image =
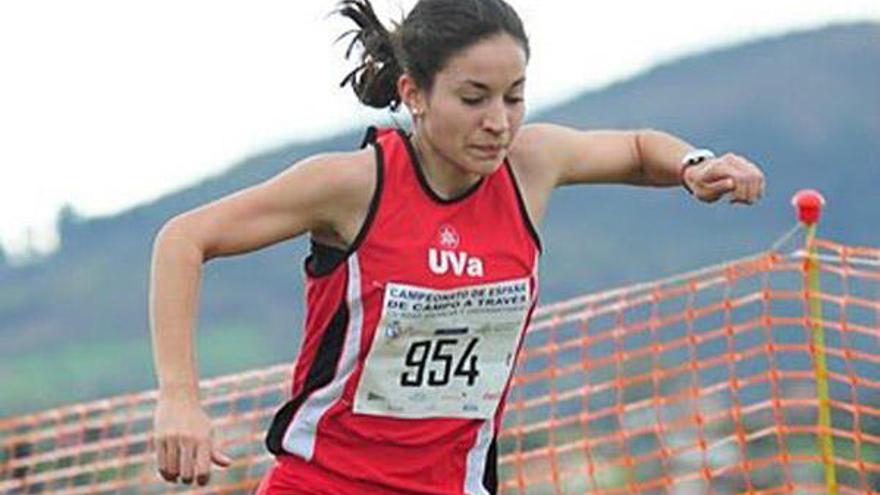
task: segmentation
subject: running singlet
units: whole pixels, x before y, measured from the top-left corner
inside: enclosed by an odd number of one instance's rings
[[[537,299],[537,262],[541,243],[531,222],[508,161],[454,200],[440,198],[428,185],[407,135],[402,130],[370,128],[364,142],[375,146],[378,182],[365,223],[347,252],[316,244],[305,262],[306,315],[304,339],[293,373],[292,398],[277,411],[265,440],[276,461],[257,490],[258,495],[332,495],[480,495],[496,493],[496,441],[507,392],[523,336]]]

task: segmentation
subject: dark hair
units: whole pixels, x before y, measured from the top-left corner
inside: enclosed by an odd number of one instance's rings
[[[455,54],[477,42],[500,33],[507,33],[521,44],[528,58],[530,53],[528,38],[518,14],[503,0],[419,0],[401,23],[395,23],[393,32],[386,29],[376,15],[369,0],[341,0],[338,12],[356,23],[358,27],[343,34],[339,39],[354,35],[345,55],[348,59],[357,46],[361,48],[361,63],[343,79],[340,86],[350,85],[361,102],[372,107],[397,109],[401,101],[396,89],[397,79],[406,71],[410,73],[419,87],[430,92],[434,77]]]

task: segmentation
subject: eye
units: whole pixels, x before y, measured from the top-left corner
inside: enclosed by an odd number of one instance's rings
[[[461,97],[461,101],[465,104],[471,106],[475,106],[483,102],[483,97]]]
[[[510,104],[518,104],[523,102],[524,98],[523,97],[515,96],[508,96],[510,97],[505,97],[505,101]]]

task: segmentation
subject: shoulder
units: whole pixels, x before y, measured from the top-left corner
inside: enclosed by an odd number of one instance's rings
[[[185,232],[187,236],[202,249],[208,259],[219,256],[244,253],[309,232],[338,232],[340,227],[348,228],[366,211],[375,177],[372,155],[368,152],[318,154],[300,160],[265,181],[234,192],[216,200],[183,213],[170,220],[163,229]]]
[[[361,150],[342,152],[332,152],[315,155],[296,165],[312,168],[326,194],[326,207],[333,217],[345,216],[361,205],[368,205],[370,201],[377,182],[376,163],[376,155],[372,146]]]
[[[552,125],[544,124],[529,124],[521,128],[511,144],[508,155],[508,162],[521,193],[532,224],[536,226],[541,224],[543,218],[546,205],[553,190],[558,183],[559,173],[558,165],[559,161],[554,155],[557,148],[554,144],[556,136]]]
[[[540,177],[552,183],[554,187],[570,184],[599,183],[632,183],[634,174],[640,169],[639,131],[610,129],[581,130],[557,124],[538,123],[524,126],[518,134],[511,149],[511,158],[517,161],[517,168],[525,175]]]
[[[321,169],[333,185],[343,192],[352,192],[375,183],[376,167],[376,157],[373,147],[368,147],[357,151],[335,152],[325,153],[313,156],[310,160],[314,162],[311,166]]]
[[[267,183],[279,185],[275,189],[276,193],[286,196],[290,193],[296,192],[296,196],[312,197],[324,204],[330,204],[374,183],[374,160],[372,150],[360,150],[351,152],[329,152],[312,155],[297,161]]]
[[[533,161],[541,157],[541,150],[546,147],[554,139],[554,128],[553,124],[537,123],[525,125],[518,131],[511,146],[510,153],[518,158]]]
[[[377,159],[374,146],[354,151],[321,153],[308,158],[290,168],[310,168],[309,174],[313,177],[312,185],[322,197],[318,207],[321,213],[315,212],[321,219],[311,230],[313,238],[327,244],[343,248],[352,242],[366,217],[375,193],[379,179],[377,172]]]
[[[590,138],[600,133],[583,131],[562,125],[549,123],[533,123],[524,126],[519,130],[511,148],[511,153],[516,155],[522,163],[544,169],[549,167],[557,168],[571,158],[578,145],[589,144]]]
[[[552,124],[542,123],[534,123],[523,126],[518,132],[511,145],[509,155],[509,162],[516,175],[525,181],[555,184],[560,173],[559,165],[562,161],[560,142],[560,133],[565,131],[563,127]]]

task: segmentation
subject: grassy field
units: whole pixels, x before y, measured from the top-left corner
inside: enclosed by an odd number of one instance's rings
[[[0,417],[41,410],[73,402],[86,401],[122,393],[133,392],[155,388],[156,384],[149,333],[145,331],[142,338],[125,340],[92,342],[51,349],[39,354],[9,355],[0,360]],[[201,378],[239,371],[274,363],[266,363],[266,356],[278,354],[267,352],[279,343],[257,329],[232,324],[197,333],[197,358]]]

